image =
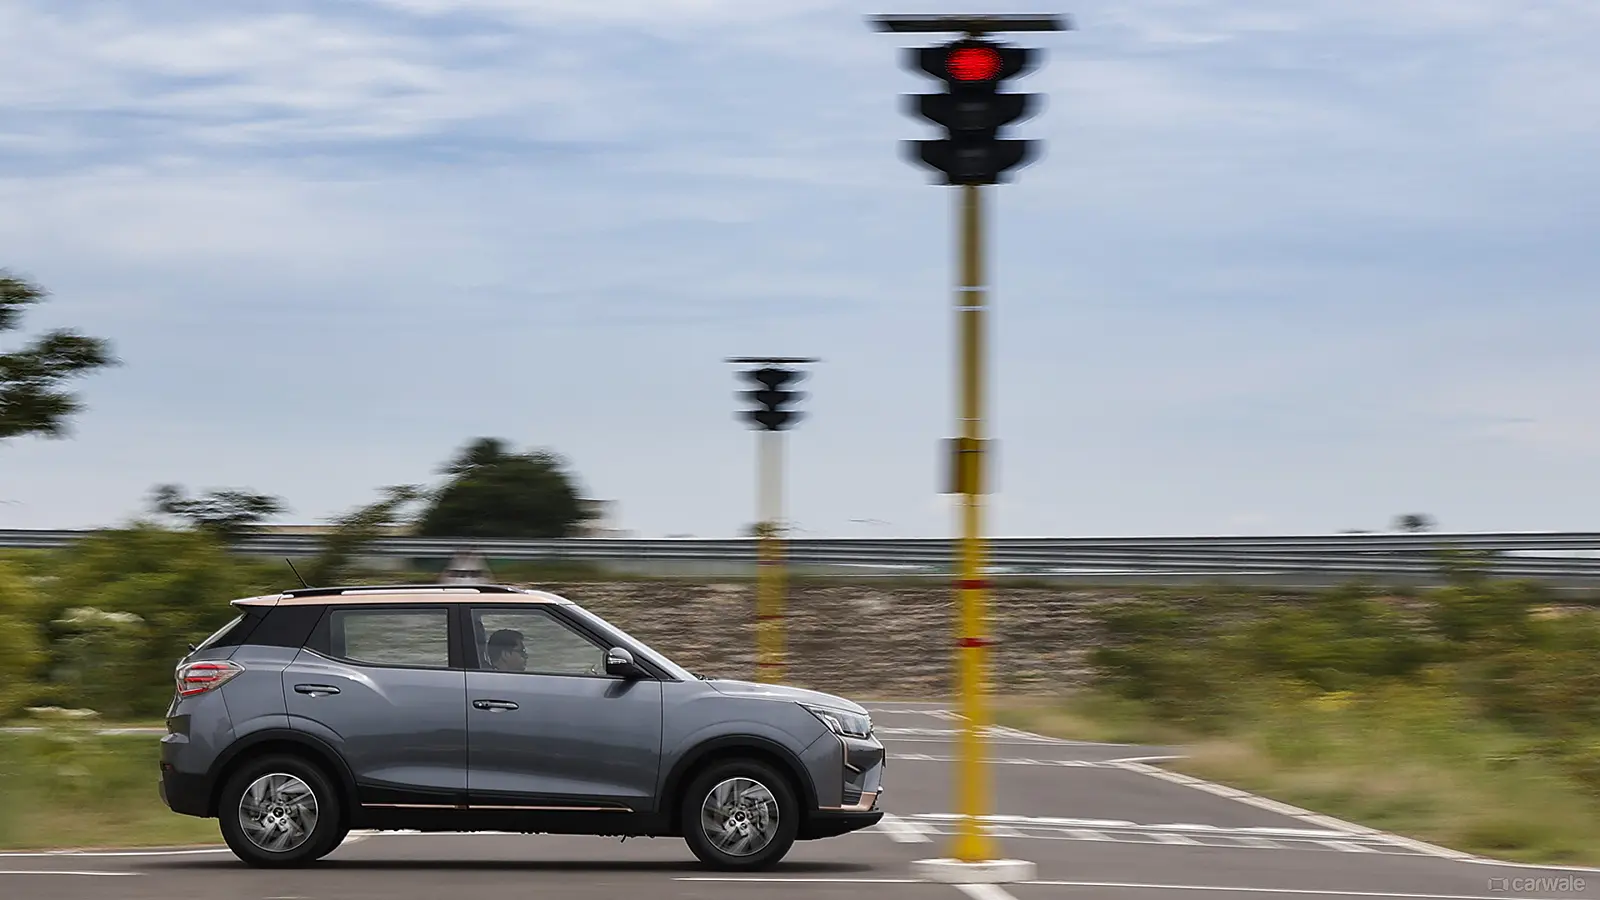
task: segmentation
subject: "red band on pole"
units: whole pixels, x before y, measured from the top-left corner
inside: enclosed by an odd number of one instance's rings
[[[987,638],[964,637],[958,640],[958,647],[964,649],[984,647],[991,646],[993,642]]]
[[[786,617],[782,614],[764,614],[758,616],[758,620],[762,621],[771,620],[778,620]]]
[[[961,590],[982,590],[987,589],[991,586],[991,582],[986,579],[957,579],[956,584],[957,588]]]

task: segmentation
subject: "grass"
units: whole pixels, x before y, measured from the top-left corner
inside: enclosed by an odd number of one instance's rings
[[[1136,704],[1091,694],[1044,702],[1014,701],[996,710],[1000,723],[1049,735],[1096,741],[1181,745],[1187,758],[1162,763],[1163,767],[1343,819],[1453,849],[1508,861],[1548,864],[1600,865],[1600,802],[1548,760],[1532,754],[1525,740],[1507,730],[1472,718],[1449,699],[1413,687],[1339,705],[1269,704],[1236,717],[1222,735],[1203,735],[1165,723]]]
[[[220,843],[217,821],[173,814],[159,799],[157,762],[159,751],[153,740],[111,736],[74,736],[69,731],[63,736],[0,734],[0,845],[0,849],[21,850],[170,846]]]

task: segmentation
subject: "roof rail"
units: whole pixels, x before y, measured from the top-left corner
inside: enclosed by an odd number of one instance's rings
[[[378,592],[389,593],[422,592],[471,592],[491,594],[525,593],[522,589],[502,585],[484,584],[407,584],[403,585],[371,585],[307,588],[284,591],[282,595],[292,597],[331,596],[357,592],[364,593]]]

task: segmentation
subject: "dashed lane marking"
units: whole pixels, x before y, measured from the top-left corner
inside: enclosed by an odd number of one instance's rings
[[[880,821],[869,830],[885,833],[891,840],[901,843],[926,843],[931,841],[922,826],[915,822],[911,822],[889,813],[885,813]]]
[[[994,837],[1191,846],[1234,849],[1303,850],[1400,855],[1427,855],[1381,834],[1361,835],[1340,830],[1257,827],[1234,828],[1188,823],[1143,824],[1122,820],[1080,819],[1010,815],[979,816],[980,827]],[[963,816],[952,813],[901,815],[893,828],[920,827],[923,835],[953,836]],[[881,823],[863,831],[890,832]]]
[[[953,885],[973,900],[1016,900],[1013,896],[997,884],[989,883],[961,883]]]

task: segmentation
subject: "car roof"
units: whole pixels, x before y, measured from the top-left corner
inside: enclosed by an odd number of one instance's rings
[[[573,601],[553,593],[534,589],[492,584],[470,585],[383,585],[307,588],[233,600],[230,604],[236,607],[272,607],[284,605],[330,605],[381,603],[385,604],[461,602],[491,595],[494,603],[527,603],[571,605]]]

